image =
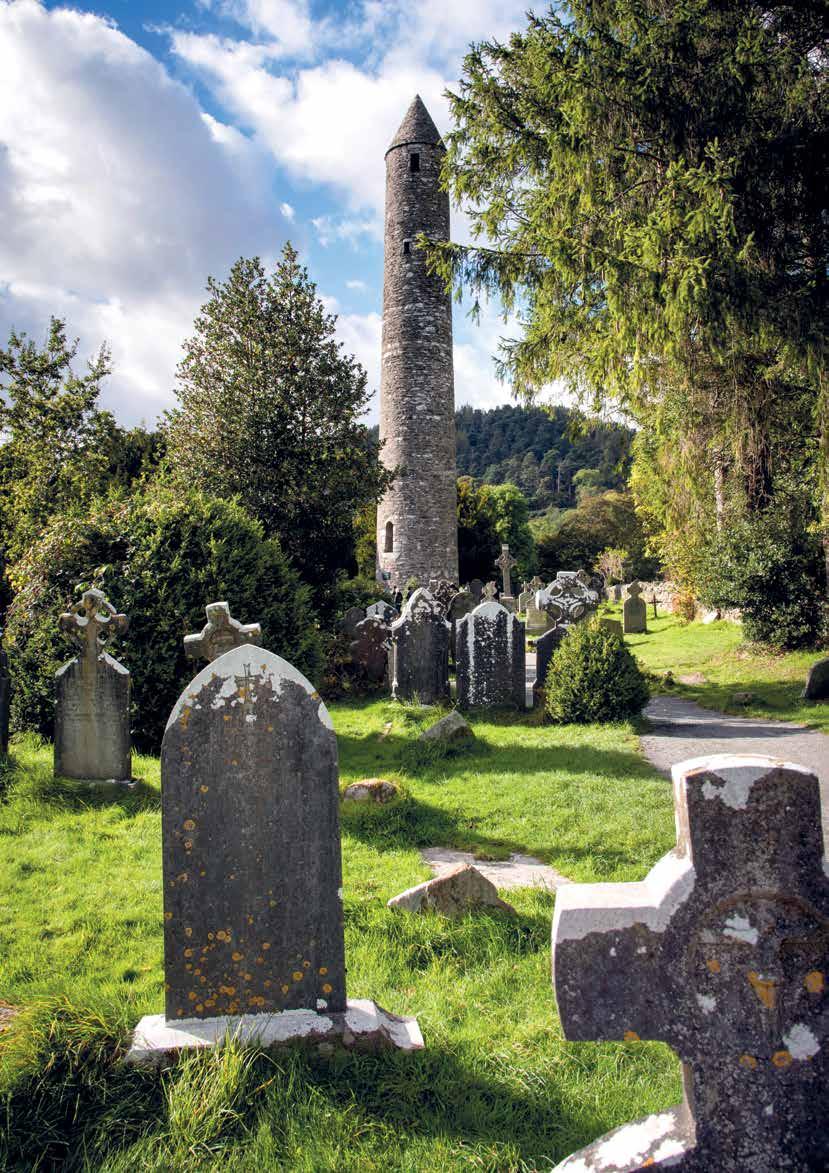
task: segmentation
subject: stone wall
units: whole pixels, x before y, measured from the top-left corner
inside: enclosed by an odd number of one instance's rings
[[[449,240],[449,197],[440,187],[440,170],[445,151],[439,135],[420,98],[415,99],[386,156],[385,254],[380,415],[381,460],[388,466],[400,469],[394,484],[379,504],[377,523],[378,574],[395,590],[413,576],[424,584],[435,578],[458,582],[454,400],[451,300],[439,279],[427,272],[425,257],[415,244],[419,232],[440,240]],[[387,551],[387,535],[392,537],[392,549]],[[417,169],[413,169],[412,156],[417,155]]]

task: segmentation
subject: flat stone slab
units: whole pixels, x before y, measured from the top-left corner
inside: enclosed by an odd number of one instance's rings
[[[829,735],[795,723],[755,717],[734,716],[703,708],[695,702],[678,697],[659,696],[652,699],[644,711],[653,731],[640,739],[640,746],[647,759],[661,772],[669,775],[673,764],[697,757],[726,754],[771,756],[806,767],[818,777],[821,788],[824,841],[829,847]]]
[[[478,867],[463,863],[405,891],[387,901],[387,907],[412,913],[435,912],[451,917],[463,916],[467,912],[490,908],[495,908],[514,915],[516,910],[499,898],[495,884],[482,874]]]
[[[337,1047],[369,1051],[392,1049],[414,1051],[424,1049],[424,1042],[416,1018],[398,1016],[384,1010],[370,999],[348,999],[346,1012],[323,1014],[310,1010],[298,1009],[272,1014],[259,1014],[198,1019],[183,1019],[169,1022],[163,1014],[144,1016],[135,1029],[126,1062],[139,1065],[162,1066],[172,1062],[183,1051],[223,1045],[228,1039],[267,1048],[300,1043],[317,1047],[325,1054]]]
[[[570,879],[542,861],[530,856],[514,853],[506,861],[483,861],[475,858],[471,853],[448,848],[435,847],[421,850],[421,856],[437,876],[441,876],[461,864],[471,865],[498,888],[504,889],[540,887],[552,892],[563,885],[573,883]]]

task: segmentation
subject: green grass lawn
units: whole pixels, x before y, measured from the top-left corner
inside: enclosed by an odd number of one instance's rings
[[[534,715],[475,718],[476,749],[449,759],[422,752],[415,739],[436,714],[380,700],[331,705],[338,736],[342,784],[373,775],[398,782],[403,796],[388,808],[346,808],[342,820],[348,983],[351,997],[372,997],[393,1012],[417,1015],[427,1044],[423,1054],[320,1058],[299,1052],[262,1053],[235,1048],[188,1058],[163,1075],[127,1068],[119,1063],[137,1019],[163,1008],[159,784],[158,760],[136,759],[137,790],[117,793],[52,780],[51,748],[26,737],[15,741],[0,806],[0,1002],[19,1011],[0,1038],[0,1165],[3,1169],[176,1170],[548,1170],[557,1159],[616,1125],[679,1100],[678,1062],[660,1044],[568,1044],[561,1037],[549,976],[552,897],[530,889],[509,893],[519,917],[480,913],[459,921],[389,912],[387,898],[430,875],[418,852],[423,846],[455,846],[485,858],[504,858],[514,851],[535,854],[578,881],[639,879],[675,841],[670,787],[641,760],[634,726],[546,727]],[[706,684],[675,688],[707,705],[728,709],[733,691],[751,690],[758,700],[745,711],[829,726],[828,706],[806,705],[797,698],[813,655],[765,657],[740,647],[740,629],[727,623],[686,625],[662,616],[628,643],[652,672],[704,673]]]
[[[654,620],[649,605],[648,634],[626,636],[628,645],[646,669],[660,674],[670,670],[674,677],[702,673],[706,683],[689,685],[676,684],[662,690],[685,696],[707,707],[731,713],[796,721],[829,733],[829,703],[802,701],[801,696],[810,665],[829,652],[816,650],[777,654],[744,645],[741,626],[721,620],[710,624],[684,623],[672,615],[661,614]],[[752,692],[754,700],[748,704],[734,704],[734,693]],[[612,607],[605,612],[621,618],[621,607]]]
[[[0,1167],[11,1169],[441,1170],[445,1169],[540,1170],[613,1125],[674,1103],[680,1097],[677,1061],[657,1044],[568,1044],[561,1038],[549,976],[552,897],[527,889],[509,894],[519,917],[479,914],[458,922],[389,912],[386,898],[429,875],[417,848],[447,844],[499,859],[514,851],[535,853],[576,879],[638,879],[674,841],[670,789],[640,760],[632,727],[541,727],[532,716],[475,720],[476,750],[447,760],[419,753],[414,739],[435,714],[378,701],[331,706],[340,745],[342,783],[366,776],[384,776],[400,783],[404,797],[388,808],[346,809],[342,818],[349,994],[374,998],[393,1012],[417,1015],[428,1047],[419,1055],[317,1057],[295,1052],[265,1054],[235,1049],[189,1058],[162,1077],[119,1065],[131,1028],[141,1015],[163,1009],[158,760],[139,757],[134,771],[143,781],[134,792],[118,794],[52,781],[50,749],[25,738],[15,743],[5,802],[0,807],[0,999],[21,1010],[0,1040],[0,1074],[7,1104],[0,1122]]]

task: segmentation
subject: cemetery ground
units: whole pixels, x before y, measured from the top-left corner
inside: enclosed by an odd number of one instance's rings
[[[134,758],[135,790],[94,788],[53,779],[51,747],[24,736],[13,743],[0,810],[0,998],[13,1012],[0,1019],[0,1087],[6,1096],[0,1122],[0,1167],[11,1169],[182,1170],[198,1168],[316,1170],[542,1170],[614,1126],[675,1104],[680,1099],[679,1063],[661,1044],[567,1044],[558,1024],[548,969],[553,895],[528,888],[505,893],[518,915],[480,911],[459,921],[388,911],[385,900],[430,875],[418,852],[426,846],[453,847],[496,860],[517,852],[538,856],[574,881],[637,880],[675,843],[671,789],[640,756],[635,725],[545,726],[536,714],[475,716],[476,746],[452,757],[417,743],[417,736],[439,713],[381,699],[329,705],[338,736],[341,786],[372,775],[398,782],[401,797],[387,806],[348,804],[342,810],[346,946],[350,997],[371,997],[392,1012],[417,1015],[427,1045],[423,1053],[322,1056],[296,1051],[259,1052],[232,1047],[187,1058],[162,1075],[120,1063],[136,1021],[163,1006],[159,762],[150,756]],[[708,681],[692,694],[707,705],[709,694],[697,690],[751,688],[766,714],[819,722],[827,706],[797,707],[808,657],[767,660],[739,650],[739,631],[728,624],[679,626],[674,620],[648,620],[654,634],[629,639],[651,671],[702,672]]]

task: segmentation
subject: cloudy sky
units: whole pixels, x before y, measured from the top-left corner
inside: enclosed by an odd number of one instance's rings
[[[0,0],[0,340],[14,327],[42,338],[50,313],[63,317],[88,352],[107,339],[116,366],[104,400],[124,423],[151,422],[173,399],[175,364],[203,296],[207,275],[223,277],[237,256],[259,254],[270,263],[288,238],[298,247],[322,296],[339,317],[340,337],[367,369],[373,389],[379,381],[384,151],[414,94],[419,91],[441,130],[449,125],[444,89],[456,82],[469,40],[505,37],[525,24],[526,0],[139,0],[101,0],[88,8],[28,0]],[[485,407],[509,400],[509,391],[494,379],[491,358],[504,327],[494,310],[475,327],[455,308],[456,401]]]

